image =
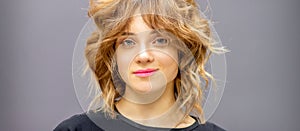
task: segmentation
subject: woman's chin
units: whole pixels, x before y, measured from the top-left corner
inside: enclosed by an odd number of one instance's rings
[[[139,94],[150,94],[148,93],[152,92],[152,88],[149,83],[147,86],[143,85],[142,87],[142,85],[137,87],[132,87],[135,92]]]

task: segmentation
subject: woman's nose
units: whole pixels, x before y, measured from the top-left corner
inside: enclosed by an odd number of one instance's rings
[[[151,52],[144,50],[146,51],[143,51],[136,56],[135,61],[135,62],[139,64],[143,64],[150,63],[154,61],[154,57],[152,56]]]

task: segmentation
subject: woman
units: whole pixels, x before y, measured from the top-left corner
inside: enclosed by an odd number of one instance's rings
[[[213,46],[214,42],[212,38],[208,22],[205,18],[201,17],[197,6],[193,0],[100,0],[96,1],[90,0],[89,16],[92,17],[97,27],[97,31],[95,31],[87,41],[85,52],[88,67],[93,73],[93,77],[98,85],[98,90],[101,90],[91,103],[89,111],[80,115],[76,115],[62,122],[54,130],[56,131],[71,130],[185,130],[222,130],[224,129],[205,121],[203,107],[203,89],[208,87],[208,82],[214,78],[204,69],[207,60],[211,53],[221,53],[227,50]],[[202,86],[201,80],[205,80],[205,85]]]

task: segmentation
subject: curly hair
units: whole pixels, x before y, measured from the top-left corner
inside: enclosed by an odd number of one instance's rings
[[[176,101],[180,101],[181,106],[185,108],[185,116],[189,115],[192,112],[196,113],[201,123],[205,123],[204,113],[202,108],[203,96],[203,88],[200,83],[200,76],[205,82],[205,88],[207,88],[210,80],[214,80],[213,76],[206,71],[204,67],[212,53],[223,53],[227,51],[222,47],[214,47],[215,42],[212,36],[208,20],[201,16],[198,5],[196,4],[194,0],[94,0],[90,0],[90,7],[87,16],[92,17],[98,29],[89,37],[85,50],[85,55],[87,62],[87,68],[91,70],[93,74],[93,78],[98,85],[96,90],[102,89],[101,90],[90,104],[90,109],[101,100],[103,101],[100,109],[113,118],[115,117],[115,111],[114,107],[116,98],[118,98],[122,95],[116,87],[121,85],[115,85],[113,80],[118,80],[122,82],[122,80],[113,78],[114,65],[113,65],[115,50],[115,43],[119,36],[121,36],[123,31],[127,31],[132,20],[132,16],[138,11],[141,15],[145,23],[152,29],[162,29],[173,34],[175,36],[182,42],[178,42],[179,46],[185,46],[188,50],[182,48],[178,48],[179,52],[179,65],[180,72],[175,79],[175,85]],[[189,56],[187,52],[192,53]]]

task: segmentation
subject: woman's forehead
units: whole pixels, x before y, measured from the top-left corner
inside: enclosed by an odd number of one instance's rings
[[[131,21],[129,25],[128,32],[130,32],[136,34],[144,32],[147,32],[153,30],[146,24],[141,15],[138,15],[133,17],[132,16]]]
[[[146,23],[143,18],[146,15],[144,15],[138,14],[140,15],[136,15],[130,18],[131,19],[129,24],[127,26],[129,27],[125,30],[121,32],[123,33],[120,34],[127,36],[133,36],[154,35],[162,35],[172,37],[174,37],[173,34],[165,29],[161,28],[158,28],[154,29],[149,26],[150,25]]]

